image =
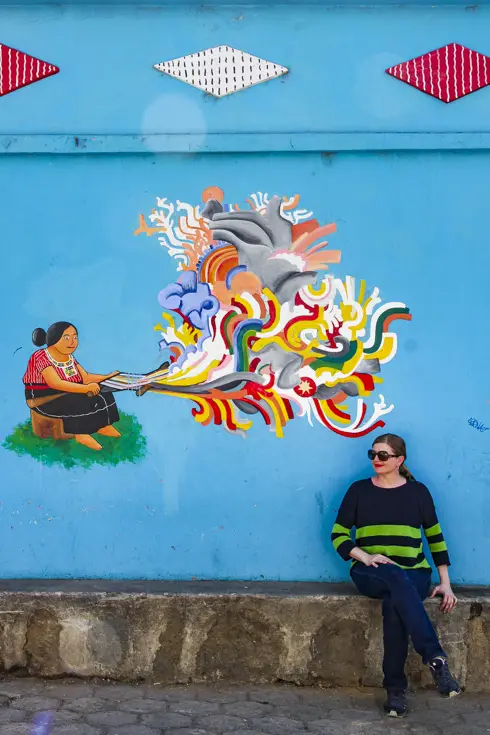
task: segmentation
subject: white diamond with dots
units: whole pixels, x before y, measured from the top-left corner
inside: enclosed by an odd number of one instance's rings
[[[228,46],[217,46],[200,52],[184,56],[168,61],[156,64],[154,68],[216,97],[223,97],[288,73],[288,68]]]

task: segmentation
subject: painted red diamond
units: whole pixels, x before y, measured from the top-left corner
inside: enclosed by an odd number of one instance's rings
[[[490,84],[490,57],[469,49],[459,44],[452,43],[433,51],[387,69],[387,73],[414,87],[447,103],[451,102]]]
[[[58,67],[48,63],[5,45],[0,44],[0,96],[2,96],[47,77],[57,74],[60,71]]]

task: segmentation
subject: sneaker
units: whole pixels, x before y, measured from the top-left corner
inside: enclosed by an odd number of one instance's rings
[[[446,657],[440,656],[433,659],[429,664],[430,669],[437,689],[441,696],[449,698],[457,696],[461,693],[461,688],[450,672]]]
[[[408,711],[406,700],[405,692],[401,691],[387,691],[387,700],[384,706],[384,711],[387,716],[392,717],[402,717],[406,715]]]

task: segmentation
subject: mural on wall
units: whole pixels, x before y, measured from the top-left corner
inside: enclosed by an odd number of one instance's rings
[[[335,224],[321,225],[310,212],[300,207],[298,195],[282,198],[261,193],[250,195],[246,208],[224,204],[224,193],[216,186],[204,191],[202,206],[159,198],[147,222],[142,214],[136,234],[156,235],[175,262],[179,276],[159,292],[158,301],[163,308],[162,321],[155,328],[160,334],[160,345],[171,357],[160,369],[145,376],[120,374],[106,381],[108,389],[135,389],[140,396],[148,391],[187,398],[196,404],[192,412],[198,423],[222,425],[230,431],[242,433],[250,429],[255,418],[262,420],[280,437],[287,423],[297,416],[317,423],[347,437],[359,437],[384,425],[382,418],[393,409],[381,395],[368,401],[381,381],[381,366],[394,358],[398,340],[390,328],[395,319],[410,319],[409,309],[400,302],[382,304],[377,287],[368,292],[365,283],[347,275],[344,279],[325,273],[330,265],[340,263],[341,253],[328,247],[327,236],[336,232]]]
[[[452,43],[403,63],[398,64],[386,70],[388,74],[444,102],[449,103],[480,89],[490,84],[490,57],[469,49],[457,43]]]
[[[40,80],[59,73],[60,69],[58,67],[41,60],[3,44],[0,44],[0,97],[8,94],[22,87],[27,86]]]
[[[152,392],[191,400],[194,419],[205,426],[213,424],[243,436],[257,418],[282,438],[285,426],[296,417],[327,428],[345,437],[360,437],[384,426],[383,417],[393,409],[377,391],[382,366],[393,359],[397,350],[397,338],[391,327],[395,319],[411,319],[408,307],[400,302],[382,303],[378,288],[368,290],[364,281],[327,273],[330,266],[340,264],[341,251],[330,249],[326,238],[337,230],[335,224],[320,224],[311,212],[301,207],[299,195],[282,198],[259,192],[248,197],[246,207],[225,204],[223,190],[214,186],[204,190],[201,205],[159,199],[148,220],[141,214],[137,235],[156,236],[176,264],[176,278],[159,292],[157,299],[163,309],[162,321],[153,328],[160,333],[159,344],[168,359],[150,373],[89,374],[73,356],[78,346],[78,329],[70,322],[59,322],[33,332],[34,351],[30,358],[23,379],[30,420],[16,427],[2,445],[20,455],[29,455],[45,463],[67,467],[134,462],[145,456],[146,441],[134,416],[119,414],[114,393],[133,390],[140,397]]]
[[[47,464],[60,464],[68,468],[78,465],[87,467],[94,463],[115,465],[121,461],[134,461],[144,456],[145,442],[141,435],[141,428],[133,417],[126,415],[120,416],[113,393],[105,383],[117,375],[117,371],[104,375],[87,372],[74,357],[78,344],[78,331],[72,323],[61,321],[50,326],[47,331],[41,328],[36,328],[31,338],[37,348],[29,359],[23,379],[26,403],[30,411],[30,421],[18,426],[6,440],[4,446],[20,455],[28,454]],[[98,463],[94,455],[104,448],[106,451]],[[103,438],[108,442],[104,446],[100,443]],[[128,434],[125,442],[122,431]]]
[[[219,98],[283,75],[288,73],[288,69],[282,66],[234,48],[224,45],[208,49],[154,65],[155,69],[176,78],[209,94]]]
[[[99,451],[102,447],[92,435],[96,434],[118,438],[122,435],[113,425],[120,419],[113,393],[103,386],[103,382],[117,375],[117,371],[106,375],[88,373],[73,356],[78,346],[78,330],[69,322],[57,322],[49,327],[47,331],[38,327],[33,334],[33,343],[39,348],[30,357],[23,380],[27,405],[31,410],[31,417],[34,434],[40,438],[51,436],[56,439],[73,439],[80,444]]]

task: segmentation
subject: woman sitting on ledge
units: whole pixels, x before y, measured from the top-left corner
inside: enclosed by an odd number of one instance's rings
[[[70,322],[56,322],[46,331],[40,328],[34,331],[32,339],[37,347],[47,346],[33,353],[29,360],[26,372],[23,379],[27,404],[35,414],[54,420],[62,421],[64,435],[59,437],[67,439],[74,438],[79,443],[95,450],[101,450],[101,446],[91,435],[95,433],[112,437],[119,437],[120,433],[112,424],[120,419],[113,393],[101,390],[100,383],[118,374],[114,372],[108,375],[88,374],[72,355],[78,347],[78,331]]]
[[[368,454],[373,466],[374,477],[356,482],[350,487],[342,502],[332,533],[333,546],[344,560],[352,560],[351,577],[361,594],[382,600],[384,644],[384,686],[387,691],[386,714],[395,718],[407,713],[406,696],[407,680],[404,671],[410,635],[415,649],[429,667],[439,693],[446,698],[460,694],[460,687],[450,672],[445,654],[423,604],[430,591],[431,569],[423,553],[421,528],[423,527],[433,559],[439,571],[440,582],[430,597],[443,596],[441,608],[446,613],[451,612],[457,602],[452,590],[448,573],[449,557],[430,492],[424,484],[415,481],[405,465],[406,449],[404,440],[396,435],[386,434],[377,438]],[[356,526],[356,544],[351,540],[351,528]]]

